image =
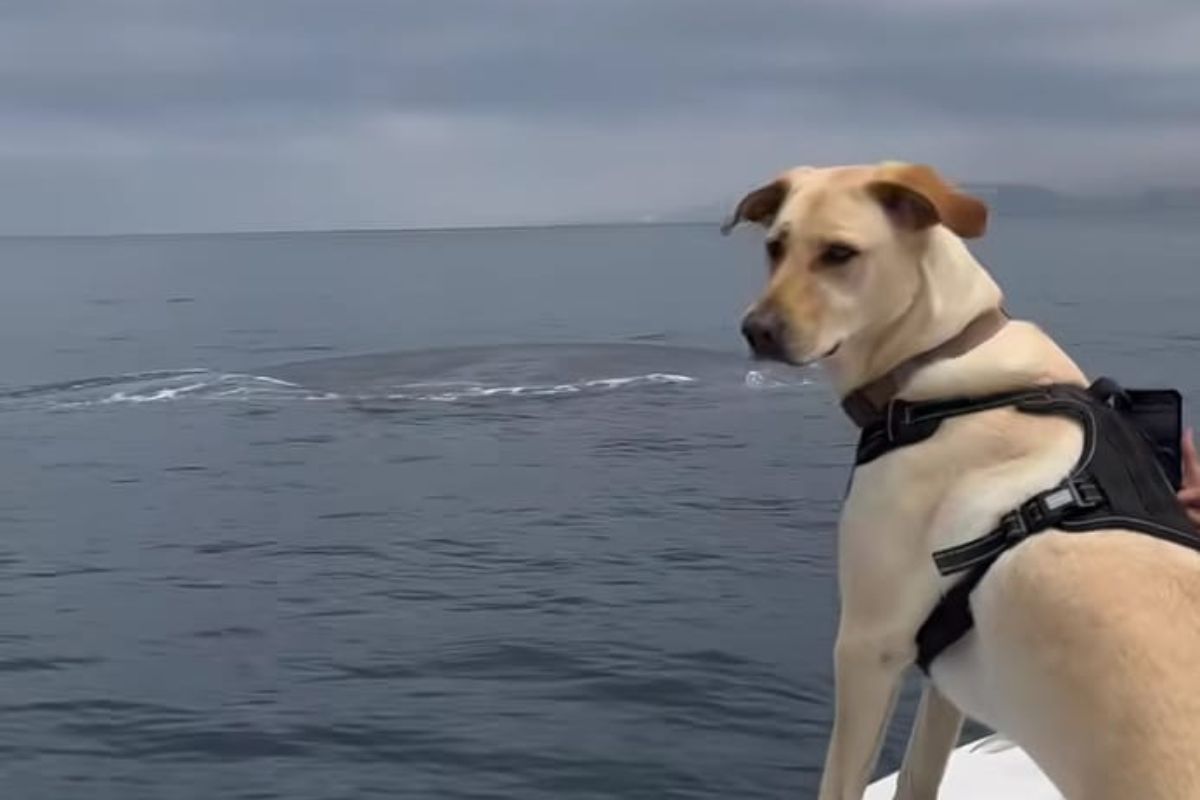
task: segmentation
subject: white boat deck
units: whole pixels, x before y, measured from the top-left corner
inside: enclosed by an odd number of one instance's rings
[[[1024,752],[1011,743],[996,737],[989,737],[960,746],[952,753],[939,794],[940,800],[1010,800],[1015,797],[1024,800],[1062,800],[1062,796]],[[869,786],[863,800],[892,800],[897,776],[892,774]]]

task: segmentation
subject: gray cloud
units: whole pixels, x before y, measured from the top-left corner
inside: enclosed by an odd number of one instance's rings
[[[1191,0],[1126,3],[1107,0],[907,0],[904,4],[847,0],[449,0],[441,3],[374,0],[8,0],[0,8],[0,231],[81,231],[460,224],[626,218],[709,204],[792,163],[900,157],[928,160],[965,179],[1016,178],[1071,187],[1200,180],[1193,142],[1200,135],[1200,9]]]

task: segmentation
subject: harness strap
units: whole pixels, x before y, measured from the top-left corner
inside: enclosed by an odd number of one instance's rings
[[[927,675],[934,659],[972,629],[974,622],[969,600],[970,594],[983,578],[991,564],[999,555],[995,554],[975,566],[946,592],[918,630],[915,639],[917,647],[916,665]]]
[[[1053,488],[1037,494],[1002,516],[997,527],[980,537],[933,553],[934,564],[942,576],[963,575],[941,597],[917,633],[917,665],[927,674],[935,658],[969,632],[974,624],[969,595],[1001,555],[1031,536],[1050,529],[1077,532],[1118,527],[1139,532],[1200,551],[1200,539],[1175,497],[1178,485],[1172,482],[1161,462],[1162,454],[1151,448],[1155,443],[1126,417],[1139,393],[1122,389],[1104,378],[1087,388],[1071,385],[1052,385],[1037,390],[963,401],[911,404],[864,432],[860,447],[860,464],[898,447],[932,436],[945,418],[1006,405],[1027,413],[1070,416],[1080,423],[1084,437],[1080,458],[1067,478]],[[1154,413],[1167,413],[1177,423],[1177,393],[1158,392],[1152,397]]]
[[[1004,552],[1030,536],[1060,525],[1065,518],[1103,506],[1106,501],[1101,488],[1089,477],[1073,477],[1065,480],[1053,489],[1039,493],[1003,517],[999,526],[983,536],[960,545],[934,552],[933,559],[941,575],[947,576],[962,572],[968,573],[944,594],[917,632],[917,666],[928,675],[930,665],[936,657],[970,631],[974,624],[969,597],[989,568]]]
[[[947,576],[962,572],[984,562],[989,563],[1006,550],[1031,535],[1056,526],[1077,512],[1100,507],[1105,501],[1102,489],[1089,477],[1068,478],[1053,489],[1039,493],[1002,517],[999,525],[987,534],[959,545],[934,552],[932,556],[940,575]]]
[[[1052,399],[1054,389],[1045,387],[1010,391],[976,398],[962,398],[940,401],[911,402],[897,399],[890,401],[882,414],[861,432],[856,456],[856,466],[861,466],[895,449],[920,442],[932,436],[946,419],[992,409],[1029,403],[1047,402]]]

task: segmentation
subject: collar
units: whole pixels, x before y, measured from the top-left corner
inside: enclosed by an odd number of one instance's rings
[[[877,421],[885,414],[887,407],[917,370],[937,360],[961,356],[988,340],[1007,324],[1009,317],[1002,309],[994,308],[983,312],[952,338],[903,362],[884,375],[848,394],[841,402],[843,410],[852,421],[862,429]]]

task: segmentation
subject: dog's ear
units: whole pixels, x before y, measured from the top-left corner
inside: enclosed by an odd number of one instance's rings
[[[983,201],[961,192],[946,181],[931,167],[916,164],[889,164],[881,167],[876,178],[869,183],[868,189],[899,225],[912,229],[924,229],[940,222],[962,238],[976,238],[982,236],[987,227],[988,209]]]
[[[728,235],[741,221],[747,221],[766,226],[772,224],[791,187],[785,178],[779,178],[771,183],[751,191],[740,201],[732,215],[721,226],[722,234]]]

